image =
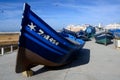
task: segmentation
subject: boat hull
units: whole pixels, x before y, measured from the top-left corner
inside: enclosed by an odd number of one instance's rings
[[[84,41],[90,41],[90,38],[87,37],[84,31],[82,31],[82,30],[78,32],[74,32],[66,29],[63,29],[63,32],[62,30],[60,34],[66,37],[70,34],[70,35],[74,36],[78,39],[82,39]]]
[[[113,36],[108,33],[104,33],[106,32],[95,35],[95,37],[96,43],[105,44],[103,45],[107,45],[113,42],[110,40],[114,39],[111,37]]]
[[[30,70],[30,68],[31,68],[38,65],[55,66],[53,67],[58,66],[60,66],[64,64],[65,63],[59,64],[61,63],[55,63],[48,60],[42,57],[37,54],[36,54],[33,52],[27,49],[20,47],[19,48],[17,57],[16,68],[16,72],[19,73],[25,71]]]
[[[96,43],[100,43],[106,45],[111,43],[111,40],[106,38],[101,39],[97,40],[96,39]]]

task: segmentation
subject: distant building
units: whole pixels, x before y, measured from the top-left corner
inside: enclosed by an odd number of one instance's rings
[[[65,28],[72,31],[77,32],[81,30],[85,31],[87,27],[92,26],[88,24],[83,24],[85,25],[69,25]]]
[[[120,29],[120,24],[113,23],[115,24],[110,24],[105,27],[105,29]]]

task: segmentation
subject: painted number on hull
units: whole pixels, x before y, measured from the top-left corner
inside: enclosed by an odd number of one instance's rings
[[[47,40],[48,40],[52,43],[56,45],[60,44],[58,43],[60,42],[58,42],[53,38],[49,36],[51,35],[46,35],[43,30],[40,29],[38,34],[42,36]]]
[[[39,29],[38,34],[47,40],[56,45],[59,45],[59,42],[58,42],[53,38],[49,35],[45,34],[45,32],[41,29]],[[29,26],[31,30],[36,31],[36,29],[34,28],[38,27],[31,22],[32,23],[27,25]]]

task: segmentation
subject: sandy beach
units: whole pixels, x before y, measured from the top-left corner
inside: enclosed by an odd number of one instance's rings
[[[86,42],[86,43],[83,49],[78,52],[78,55],[75,60],[74,60],[69,64],[65,66],[58,68],[54,70],[49,69],[45,67],[42,65],[37,66],[32,69],[34,71],[35,75],[32,75],[34,76],[28,78],[24,76],[21,74],[16,74],[15,71],[16,55],[17,51],[13,52],[13,53],[1,56],[0,57],[0,80],[120,80],[120,49],[116,49],[114,45],[115,44],[111,44],[107,46],[106,46],[99,44],[95,43],[95,41],[93,40]]]
[[[18,42],[19,37],[19,33],[0,33],[0,46],[3,46],[11,44],[17,44]]]

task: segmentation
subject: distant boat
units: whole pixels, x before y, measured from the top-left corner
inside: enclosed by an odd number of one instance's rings
[[[76,32],[63,28],[61,32],[65,34],[70,34],[76,37],[77,36]]]
[[[102,44],[107,45],[113,42],[111,41],[114,37],[113,36],[110,32],[100,32],[102,33],[95,34],[95,37],[94,35],[96,42],[97,43],[98,43]]]
[[[85,31],[86,36],[89,38],[93,37],[96,32],[96,31],[95,27],[91,26],[88,26]]]
[[[89,41],[90,39],[86,36],[84,31],[81,30],[77,32],[71,31],[67,29],[63,28],[63,29],[60,33],[60,34],[68,36],[67,35],[69,34],[77,38],[78,39],[82,39],[84,41]]]
[[[115,38],[119,38],[120,40],[120,29],[109,29],[108,31],[113,34]]]
[[[71,35],[67,36],[66,37],[61,35],[50,27],[47,23],[46,23],[40,18],[31,10],[30,11],[30,7],[26,2],[23,15],[22,24],[21,34],[19,38],[19,46],[17,58],[16,65],[16,72],[18,73],[29,70],[34,66],[41,64],[42,65],[55,67],[67,64],[69,62],[73,59],[79,50],[82,49],[85,43],[84,41],[80,39],[76,39],[75,37]]]

